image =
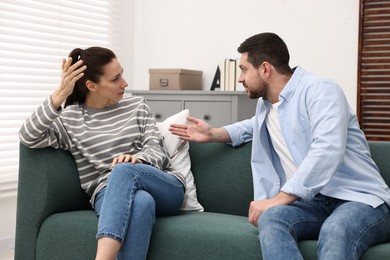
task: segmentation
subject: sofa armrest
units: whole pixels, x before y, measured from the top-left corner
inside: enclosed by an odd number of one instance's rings
[[[58,150],[52,148],[32,149],[20,144],[17,208],[16,235],[15,244],[15,259],[35,259],[36,240],[41,225],[48,216],[54,213],[90,208],[87,196],[81,188],[77,169],[73,158],[69,152]]]
[[[390,159],[389,161],[390,155],[390,142],[388,141],[370,141],[368,142],[371,154],[371,155],[373,159],[377,165],[380,171],[381,175],[384,179],[387,185],[390,186]]]

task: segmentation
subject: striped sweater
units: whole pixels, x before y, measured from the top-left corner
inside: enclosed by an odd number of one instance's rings
[[[131,154],[157,168],[175,176],[185,185],[184,177],[178,172],[171,168],[168,154],[163,147],[163,141],[155,122],[153,114],[145,103],[142,97],[127,97],[109,107],[101,109],[93,109],[77,103],[71,105],[60,111],[53,108],[50,98],[46,99],[26,121],[20,129],[19,136],[22,143],[31,148],[52,147],[70,151],[76,162],[82,188],[90,197],[93,205],[95,194],[105,186],[111,171],[112,159],[122,154]]]

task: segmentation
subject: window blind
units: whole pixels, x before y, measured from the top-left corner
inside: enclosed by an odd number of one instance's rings
[[[390,141],[390,2],[387,0],[360,0],[361,6],[359,44],[358,95],[358,114],[360,125],[368,140],[383,140]]]
[[[17,190],[18,160],[19,143],[18,132],[25,119],[34,111],[36,107],[56,89],[61,79],[61,59],[68,56],[71,50],[78,47],[83,48],[91,46],[100,46],[110,48],[119,55],[118,51],[120,33],[118,24],[120,20],[118,0],[38,0],[1,0],[0,5],[0,197],[15,195]]]

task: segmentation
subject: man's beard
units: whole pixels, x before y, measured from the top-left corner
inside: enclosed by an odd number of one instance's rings
[[[269,86],[266,82],[261,80],[261,81],[258,82],[258,88],[256,88],[256,91],[252,91],[246,86],[245,86],[247,90],[248,96],[251,99],[257,99],[262,97],[265,100],[269,99],[268,98]]]

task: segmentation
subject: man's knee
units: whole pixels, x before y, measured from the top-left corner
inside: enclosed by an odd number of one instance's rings
[[[263,213],[259,218],[257,223],[259,228],[259,232],[262,229],[266,228],[270,228],[274,225],[278,225],[279,221],[282,219],[283,219],[284,210],[284,206],[276,206],[271,208],[270,208]]]

